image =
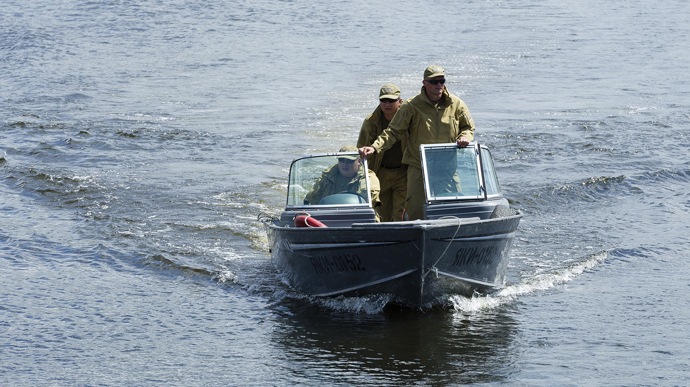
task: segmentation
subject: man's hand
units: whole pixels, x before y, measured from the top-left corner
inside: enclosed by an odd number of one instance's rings
[[[361,157],[365,158],[369,155],[373,154],[376,152],[375,148],[374,148],[370,146],[366,146],[358,149],[359,153]]]
[[[456,141],[458,147],[461,148],[466,147],[468,144],[469,146],[470,141],[468,138],[464,137],[458,137]],[[361,150],[360,148],[360,152],[361,154]]]

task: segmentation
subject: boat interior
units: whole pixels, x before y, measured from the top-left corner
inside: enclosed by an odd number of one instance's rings
[[[426,220],[436,220],[452,218],[472,218],[487,219],[512,215],[508,202],[502,195],[489,149],[474,142],[465,148],[458,148],[455,143],[422,145],[420,148],[424,177],[426,200],[425,210]],[[339,161],[348,156],[352,159],[358,153],[352,152],[334,153],[304,156],[297,159],[291,164],[286,207],[279,219],[273,219],[274,226],[283,227],[296,227],[296,217],[303,216],[314,218],[327,227],[350,227],[354,224],[367,224],[376,223],[376,215],[371,205],[371,196],[369,188],[368,166],[366,160],[360,160],[358,173],[366,177],[366,187],[362,192],[343,191],[330,194],[320,198],[317,203],[310,203],[306,198],[314,199],[313,193],[324,172],[336,168]]]

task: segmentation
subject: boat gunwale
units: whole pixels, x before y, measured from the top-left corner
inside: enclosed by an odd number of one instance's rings
[[[383,230],[387,229],[394,230],[423,230],[458,225],[456,224],[465,225],[498,222],[522,218],[523,214],[521,210],[510,208],[513,212],[512,215],[495,218],[483,219],[476,217],[463,218],[459,217],[454,217],[426,220],[414,220],[390,222],[367,222],[353,223],[348,227],[341,226],[325,227],[294,227],[289,224],[283,225],[279,225],[280,219],[276,218],[265,219],[264,223],[270,228],[280,230],[321,230],[321,232],[329,231],[357,229],[355,230],[372,229]]]

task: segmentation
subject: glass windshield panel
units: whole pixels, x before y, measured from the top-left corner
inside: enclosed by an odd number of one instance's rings
[[[287,207],[297,206],[301,207],[318,205],[322,206],[335,205],[368,205],[369,201],[368,180],[366,172],[366,163],[361,160],[357,154],[336,154],[332,155],[314,156],[299,159],[293,162],[290,173],[287,200]]]
[[[500,195],[500,188],[494,166],[492,157],[488,149],[484,148],[481,148],[483,169],[485,182],[488,196]]]
[[[478,160],[476,150],[473,146],[462,148],[453,145],[440,147],[425,147],[424,151],[427,198],[431,200],[482,198],[483,194],[479,175]]]

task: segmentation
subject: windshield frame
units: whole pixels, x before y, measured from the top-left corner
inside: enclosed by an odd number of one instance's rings
[[[458,201],[472,201],[485,200],[502,197],[502,195],[494,167],[495,167],[488,148],[472,141],[467,147],[459,148],[456,143],[438,144],[424,144],[420,146],[420,152],[422,163],[422,170],[424,183],[425,197],[427,203]],[[429,170],[439,155],[449,158],[453,156],[451,150],[455,150],[456,166],[453,177],[458,179],[459,186],[467,187],[467,192],[453,191],[438,193],[438,189],[434,189],[434,179],[441,179],[438,169]],[[449,172],[453,169],[446,169],[444,181],[449,181]],[[485,173],[489,174],[489,190],[487,190],[487,183]],[[437,161],[436,165],[447,165]],[[459,167],[462,161],[465,167]],[[487,168],[492,169],[487,172]]]
[[[325,209],[346,207],[349,208],[372,208],[371,189],[371,184],[368,171],[368,164],[366,159],[361,158],[357,152],[335,152],[333,153],[322,153],[318,154],[301,156],[293,160],[290,166],[287,188],[286,203],[285,210],[300,210],[313,209],[317,207]],[[338,158],[344,156],[352,156],[356,155],[362,162],[359,168],[363,171],[366,188],[366,195],[361,195],[365,202],[357,203],[313,204],[304,202],[305,198],[314,186],[314,184],[321,176],[324,171],[336,166],[338,162]]]

